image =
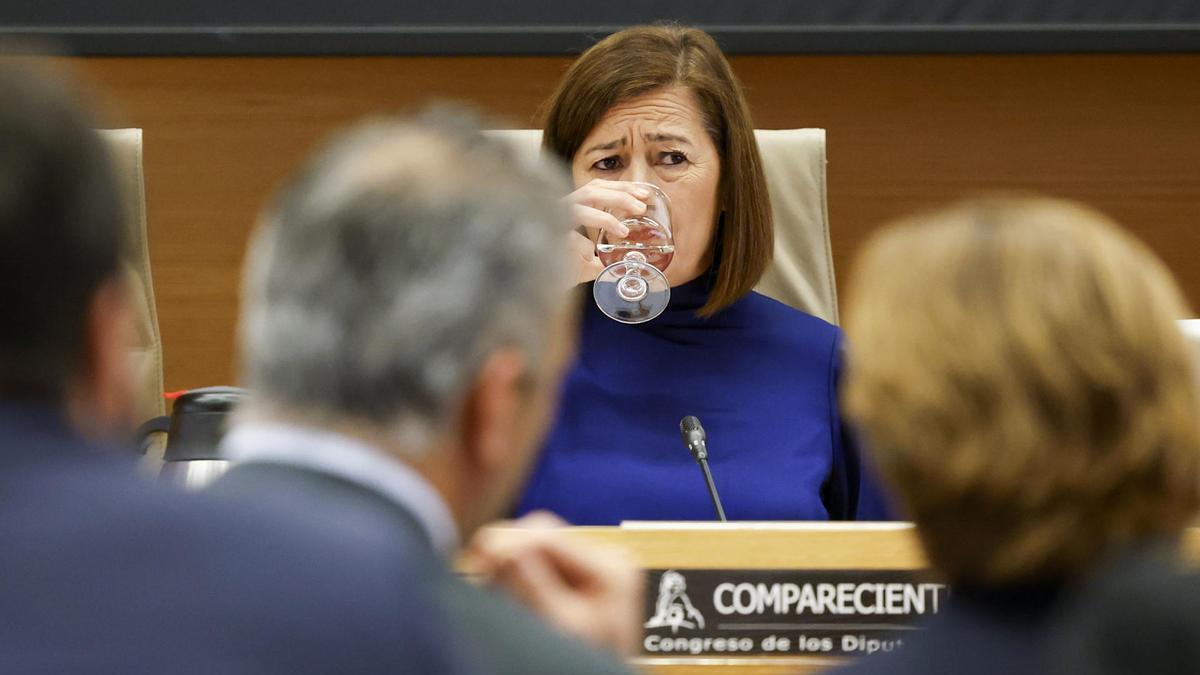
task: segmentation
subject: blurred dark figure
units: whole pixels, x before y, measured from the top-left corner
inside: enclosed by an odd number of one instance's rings
[[[1080,593],[1080,597],[1065,614],[1051,641],[1055,672],[1083,675],[1190,675],[1200,671],[1200,575],[1184,572],[1178,563],[1164,554],[1124,559],[1107,571]]]
[[[418,590],[405,585],[403,560],[381,565],[377,551],[368,559],[338,534],[250,514],[229,504],[168,492],[140,480],[130,452],[107,447],[105,439],[127,424],[132,394],[125,347],[132,338],[132,308],[119,271],[121,210],[106,150],[68,89],[46,67],[0,60],[0,391],[0,673],[201,673],[456,672]]]

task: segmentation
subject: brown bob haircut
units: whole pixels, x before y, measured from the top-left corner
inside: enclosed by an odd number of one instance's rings
[[[1066,201],[1028,196],[998,196],[967,201],[902,221],[876,235],[860,255],[849,297],[846,326],[851,349],[845,398],[848,416],[861,428],[871,457],[914,521],[932,563],[953,582],[987,586],[1064,580],[1087,572],[1105,553],[1179,535],[1200,504],[1200,433],[1192,349],[1175,320],[1191,315],[1168,271],[1149,249],[1098,212]]]
[[[773,256],[773,228],[768,192],[749,111],[738,80],[712,37],[701,30],[670,25],[632,27],[614,34],[595,44],[572,64],[548,103],[543,140],[544,148],[570,163],[589,133],[613,105],[663,87],[679,85],[689,88],[699,102],[702,119],[721,159],[717,203],[721,221],[715,235],[720,254],[714,287],[707,303],[697,313],[709,317],[753,290]]]

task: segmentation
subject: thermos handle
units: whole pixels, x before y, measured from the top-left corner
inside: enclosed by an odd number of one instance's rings
[[[151,445],[151,437],[157,433],[167,433],[170,425],[171,416],[158,416],[145,422],[137,429],[135,437],[138,449],[140,454],[145,455]]]

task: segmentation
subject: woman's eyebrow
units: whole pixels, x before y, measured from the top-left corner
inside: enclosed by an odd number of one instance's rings
[[[691,141],[685,136],[674,134],[657,132],[659,133],[648,133],[644,135],[644,139],[651,142],[676,142],[691,145]]]
[[[611,150],[626,143],[626,139],[622,137],[609,142],[593,145],[583,152],[590,153],[599,150]]]

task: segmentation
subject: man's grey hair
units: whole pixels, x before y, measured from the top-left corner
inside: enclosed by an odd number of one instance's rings
[[[416,451],[447,427],[484,360],[499,348],[515,345],[536,365],[551,326],[570,294],[562,242],[570,223],[561,198],[569,188],[563,169],[546,161],[522,161],[505,143],[480,133],[477,117],[461,109],[439,107],[414,117],[369,121],[339,136],[284,188],[265,216],[249,255],[241,332],[246,383],[265,406],[313,416],[370,421]]]

